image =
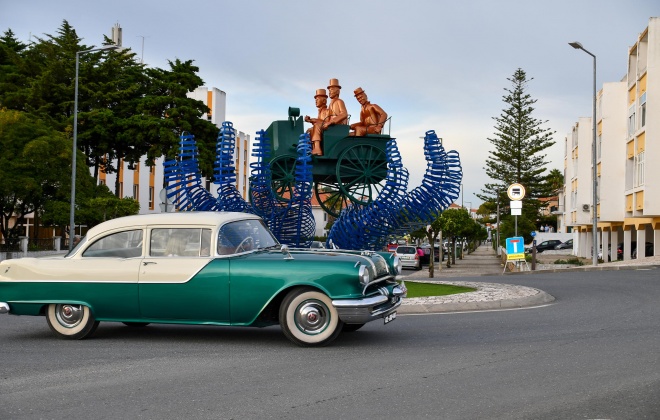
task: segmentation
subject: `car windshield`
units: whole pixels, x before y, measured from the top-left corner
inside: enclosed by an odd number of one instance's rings
[[[81,248],[87,241],[87,237],[85,236],[76,244],[72,250],[65,255],[65,257],[69,257],[77,252],[77,250]]]
[[[220,228],[218,235],[217,249],[219,254],[223,255],[246,252],[259,249],[263,249],[278,246],[279,244],[277,240],[260,219],[250,219],[227,223]]]

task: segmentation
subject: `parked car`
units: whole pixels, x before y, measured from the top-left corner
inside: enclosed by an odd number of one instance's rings
[[[573,239],[570,239],[568,240],[557,245],[556,245],[554,249],[558,250],[565,249],[573,249]]]
[[[422,267],[421,262],[419,257],[415,246],[399,245],[396,250],[396,254],[399,258],[403,268],[412,268],[419,271]]]
[[[0,313],[19,315],[44,315],[52,331],[63,339],[82,339],[92,334],[100,322],[120,322],[130,326],[144,326],[150,323],[163,323],[260,327],[279,324],[288,339],[302,346],[321,346],[331,342],[343,331],[355,331],[366,323],[378,319],[393,320],[406,292],[405,284],[395,281],[401,270],[401,260],[394,254],[364,251],[293,249],[280,245],[259,216],[243,213],[221,212],[179,212],[125,217],[108,221],[93,227],[77,246],[66,257],[10,259],[0,262]]]
[[[431,247],[429,244],[425,244],[420,247],[424,250],[424,255],[421,259],[421,264],[424,265],[424,264],[428,265],[430,262]],[[444,252],[441,252],[439,246],[434,246],[434,262],[440,262],[440,259],[445,260]]]
[[[617,246],[617,260],[623,260],[624,258],[624,243],[619,243]],[[637,245],[636,241],[632,241],[631,244],[631,257],[637,247]]]
[[[560,240],[546,240],[536,245],[536,251],[537,253],[541,253],[546,250],[554,250],[556,246],[562,243]],[[532,248],[531,246],[526,248],[526,252],[532,252]]]
[[[324,243],[320,241],[312,241],[310,248],[315,249],[325,249],[326,247]]]
[[[646,242],[645,245],[645,256],[653,256],[654,250],[654,244],[650,242]],[[635,248],[632,252],[631,257],[634,259],[638,258],[637,257],[637,247],[635,247]]]

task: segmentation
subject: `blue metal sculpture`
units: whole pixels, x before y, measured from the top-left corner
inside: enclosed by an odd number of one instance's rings
[[[350,206],[340,214],[328,235],[335,245],[347,249],[380,249],[387,244],[387,237],[406,234],[423,227],[429,224],[459,196],[462,171],[458,154],[454,151],[446,152],[433,130],[426,132],[424,150],[427,163],[427,168],[421,185],[405,195],[404,191],[407,185],[407,174],[400,165],[400,156],[393,139],[388,146],[388,181],[386,186],[390,189],[364,208]]]
[[[314,182],[310,140],[308,133],[300,134],[297,142],[293,185],[289,185],[284,195],[275,192],[270,164],[272,143],[264,130],[257,132],[252,154],[256,159],[250,166],[250,204],[243,200],[235,186],[236,179],[234,162],[235,132],[231,123],[224,122],[218,138],[214,171],[218,194],[217,199],[202,187],[198,161],[198,152],[192,135],[182,134],[178,159],[164,162],[168,197],[182,210],[240,211],[254,213],[262,217],[281,243],[308,248],[314,236],[315,222],[312,213],[311,196]],[[430,223],[459,196],[462,173],[459,156],[456,151],[446,152],[434,131],[427,131],[424,141],[424,151],[427,163],[427,168],[421,185],[407,193],[408,172],[403,166],[395,139],[388,137],[385,149],[387,166],[386,175],[379,176],[386,181],[377,196],[364,206],[352,201],[342,210],[328,235],[329,241],[343,249],[381,249],[392,235],[403,235]],[[335,189],[340,193],[351,186],[347,184]],[[370,153],[379,149],[370,146]],[[379,169],[377,165],[366,170]]]

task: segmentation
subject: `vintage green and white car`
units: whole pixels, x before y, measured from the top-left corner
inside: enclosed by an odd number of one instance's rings
[[[355,331],[369,321],[384,319],[386,324],[396,317],[396,311],[406,294],[405,285],[397,279],[402,270],[399,258],[388,253],[319,249],[293,249],[280,245],[259,217],[244,213],[218,212],[182,212],[124,217],[108,221],[93,227],[71,253],[65,257],[12,259],[0,262],[0,313],[19,315],[45,315],[49,326],[60,338],[81,339],[93,333],[100,321],[121,322],[130,326],[142,326],[153,323],[221,325],[262,327],[279,323],[286,337],[302,346],[327,345],[343,331]]]

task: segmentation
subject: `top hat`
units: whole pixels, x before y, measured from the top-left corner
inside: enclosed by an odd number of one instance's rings
[[[358,87],[358,88],[354,90],[354,96],[356,96],[356,97],[361,94],[366,94],[362,88],[360,87]]]
[[[339,84],[338,79],[334,78],[331,78],[329,82],[329,86],[326,87],[329,89],[332,87],[337,87],[341,89],[341,87]]]
[[[327,98],[326,90],[324,89],[317,89],[314,98],[315,98],[319,96],[325,97]]]

